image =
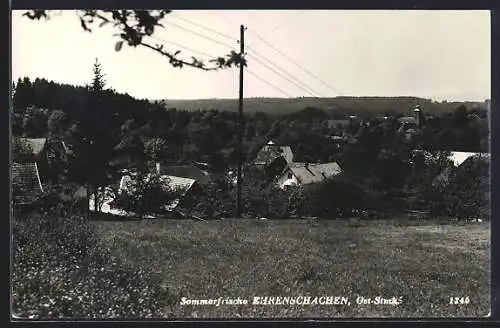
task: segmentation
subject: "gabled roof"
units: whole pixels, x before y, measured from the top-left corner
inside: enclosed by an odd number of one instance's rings
[[[254,162],[257,164],[269,164],[281,156],[289,163],[293,163],[293,153],[290,146],[278,146],[274,144],[267,144],[258,152],[256,158]]]
[[[290,170],[294,174],[297,179],[299,183],[304,184],[316,183],[321,182],[327,179],[335,176],[341,173],[342,171],[340,167],[337,163],[333,162],[333,163],[314,164],[300,163],[292,163],[283,171],[282,175]]]
[[[18,204],[24,204],[29,203],[33,200],[43,195],[43,189],[36,163],[25,163],[21,164],[17,163],[12,163],[11,168],[11,174],[14,202]]]
[[[407,117],[401,117],[397,120],[400,122],[406,124],[416,124],[416,120],[415,117],[409,116],[405,116]]]
[[[483,157],[490,158],[490,154],[488,153],[465,152],[464,152],[451,152],[450,156],[447,158],[453,161],[455,167],[458,167],[468,159],[472,157]]]
[[[181,192],[181,195],[185,195],[189,191],[196,181],[192,179],[181,177],[165,175],[161,175],[161,180],[164,186],[172,189]],[[136,173],[129,173],[131,174],[126,174],[121,178],[119,186],[119,190],[127,190],[127,183],[133,179],[135,179]]]
[[[209,181],[209,174],[206,172],[193,165],[178,165],[172,166],[160,165],[160,174],[165,175],[179,177],[187,178],[195,180],[200,184],[207,184]]]
[[[44,150],[47,140],[46,138],[16,138],[21,142],[27,144],[32,150],[33,154],[36,155],[40,153]]]
[[[177,192],[180,192],[181,197],[186,195],[189,190],[194,186],[195,180],[193,179],[179,177],[163,175],[161,179],[165,186]],[[120,182],[119,191],[127,190],[127,183],[133,179],[134,179],[134,174],[129,175],[125,175],[121,178]],[[164,206],[166,210],[170,211],[176,208],[180,201],[181,200],[178,198],[171,201],[167,201]]]

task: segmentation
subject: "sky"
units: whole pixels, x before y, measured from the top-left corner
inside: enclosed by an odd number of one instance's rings
[[[441,101],[481,101],[490,98],[490,11],[403,11],[277,10],[201,11],[174,11],[163,20],[164,27],[155,31],[153,43],[164,43],[166,50],[181,50],[180,56],[188,59],[195,56],[205,60],[227,54],[233,49],[239,51],[239,25],[246,25],[245,42],[248,64],[244,77],[244,97],[257,97],[416,96]],[[208,72],[188,67],[180,69],[171,66],[167,58],[147,48],[123,46],[120,52],[115,52],[115,44],[118,40],[112,27],[95,27],[92,33],[83,31],[75,11],[62,11],[48,21],[32,21],[22,15],[23,11],[12,11],[12,78],[15,82],[19,77],[40,78],[76,85],[83,85],[91,81],[93,64],[97,57],[101,64],[108,87],[141,99],[183,99],[238,98],[239,73],[237,68]]]

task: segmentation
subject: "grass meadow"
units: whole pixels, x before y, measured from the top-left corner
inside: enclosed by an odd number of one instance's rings
[[[164,316],[172,318],[272,318],[425,317],[433,318],[487,316],[490,306],[490,223],[446,223],[395,218],[384,220],[241,220],[231,219],[215,221],[172,220],[92,221],[105,248],[124,263],[133,268],[154,275],[159,288],[168,290],[173,300],[163,308]],[[336,296],[348,298],[350,304],[336,305],[251,305],[254,296],[313,296]],[[190,299],[240,298],[249,300],[247,305],[180,305],[183,297]],[[378,296],[385,298],[402,298],[400,305],[356,304],[357,296],[374,299]],[[451,297],[468,297],[468,304],[449,304]]]

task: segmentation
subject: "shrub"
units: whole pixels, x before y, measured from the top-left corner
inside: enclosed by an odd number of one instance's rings
[[[91,225],[81,216],[62,217],[55,208],[46,212],[34,212],[24,221],[14,219],[13,230],[13,253],[12,290],[13,313],[22,318],[31,319],[85,318],[89,319],[106,318],[140,318],[163,317],[163,309],[174,301],[166,289],[162,288],[153,275],[141,268],[135,270],[121,262],[102,246]]]
[[[362,188],[352,180],[352,178],[346,175],[342,175],[332,179],[326,180],[326,181],[310,187],[307,193],[308,202],[311,209],[311,214],[314,216],[329,218],[351,216],[354,210],[362,209],[366,208],[365,203],[366,197]]]
[[[204,218],[212,218],[229,217],[233,216],[235,208],[235,193],[233,193],[228,189],[228,184],[223,177],[212,179],[207,185],[198,185],[194,192],[190,192],[187,197],[183,201],[183,207],[189,211]]]
[[[173,188],[166,177],[155,173],[138,172],[137,175],[130,179],[126,190],[119,192],[113,202],[113,206],[135,213],[142,217],[147,214],[155,214],[164,212],[167,205],[180,197],[181,191]]]
[[[422,194],[428,204],[428,208],[432,214],[437,216],[442,215],[450,216],[459,219],[474,218],[489,219],[490,202],[489,199],[490,190],[489,173],[489,162],[476,159],[469,159],[460,166],[451,171],[448,183],[430,187]]]

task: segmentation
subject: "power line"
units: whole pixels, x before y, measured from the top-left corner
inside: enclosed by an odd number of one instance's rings
[[[259,76],[251,71],[247,69],[246,68],[246,72],[259,80],[264,83],[274,88],[280,92],[290,97],[291,98],[293,98],[293,96],[285,91],[281,89],[265,79]]]
[[[257,61],[259,63],[279,76],[285,80],[296,86],[300,89],[304,91],[308,94],[312,94],[314,98],[315,97],[314,92],[312,92],[306,88],[297,83],[291,79],[290,79],[286,77],[282,74],[276,70],[271,66],[268,65],[262,61],[257,58],[253,57],[253,60]]]
[[[309,75],[318,81],[331,90],[342,96],[346,97],[346,96],[332,86],[329,85],[321,79],[301,65],[291,58],[278,49],[268,42],[263,38],[254,32],[250,30],[249,32],[278,53],[300,68]],[[357,105],[357,107],[358,107],[363,110],[368,110],[363,106],[357,101],[356,101],[353,96],[353,103]]]
[[[174,42],[170,41],[154,36],[150,36],[150,38],[156,39],[158,41],[173,45],[174,46],[202,55],[209,57],[212,59],[215,59],[216,57],[205,52],[190,48]]]
[[[173,42],[158,37],[152,36],[150,37],[152,38],[162,42],[171,44],[180,48],[181,48],[212,58],[216,58],[216,56],[214,56],[205,52],[201,51]],[[287,92],[279,88],[270,82],[259,76],[251,71],[247,68],[245,71],[254,77],[263,82],[269,85],[277,90],[282,93],[292,98],[293,98],[293,96]]]
[[[220,32],[216,30],[200,24],[194,22],[185,18],[174,15],[171,16],[186,22],[190,24],[206,30],[219,35],[233,41],[237,40],[234,37],[224,33]]]
[[[214,39],[202,34],[191,30],[186,28],[170,22],[165,22],[168,24],[177,28],[206,39],[216,43],[224,46],[231,49],[232,49],[236,48],[218,40]]]
[[[261,41],[280,54],[294,64],[300,68],[315,79],[331,90],[340,95],[344,96],[343,94],[333,87],[329,85],[304,67],[291,58],[275,47],[259,35],[251,30],[248,31]],[[298,11],[295,15],[286,19],[269,33],[272,33],[279,28],[286,24],[287,22],[296,17],[302,12]],[[223,19],[232,24],[238,25],[236,22],[214,12],[208,12]]]
[[[314,97],[316,97],[315,93],[321,97],[323,97],[320,93],[316,91],[289,73],[288,72],[271,61],[264,56],[260,54],[252,48],[249,46],[247,46],[252,52],[263,60],[267,62],[274,67],[270,67],[261,61],[256,58],[253,59],[255,60],[282,77],[290,82],[296,84],[294,85],[300,84],[299,88],[300,88],[310,94]],[[279,70],[289,77],[291,79],[297,83],[295,83],[282,76],[280,73],[276,72],[275,68]]]
[[[295,18],[301,13],[301,11],[297,11],[295,15],[291,16],[290,16],[283,21],[269,32],[268,33],[268,34],[272,34],[273,33],[277,30],[282,27]]]
[[[223,16],[213,11],[211,11],[207,12],[222,19],[231,24],[238,25],[239,25],[238,23],[233,20]]]
[[[267,45],[275,51],[281,55],[300,68],[309,75],[314,78],[325,86],[331,90],[332,90],[340,95],[342,95],[343,94],[325,82],[301,65],[271,44],[268,42],[263,38],[254,32],[250,30],[249,32],[259,39],[259,40]]]

